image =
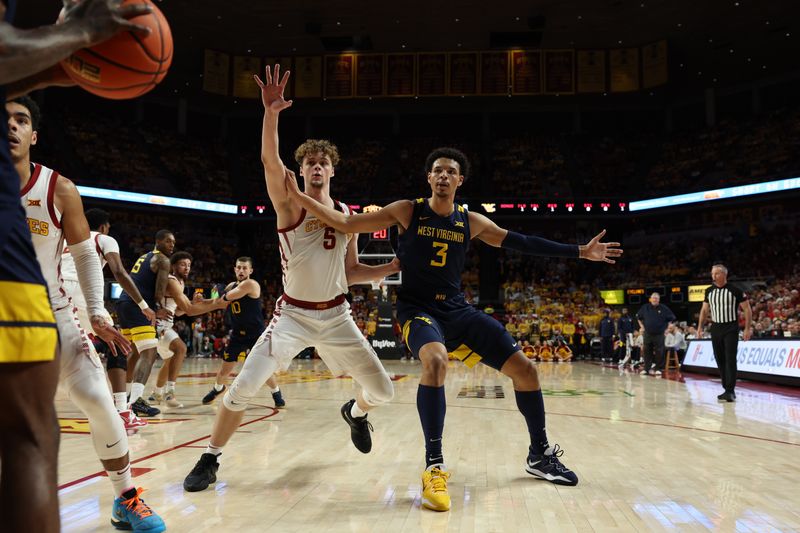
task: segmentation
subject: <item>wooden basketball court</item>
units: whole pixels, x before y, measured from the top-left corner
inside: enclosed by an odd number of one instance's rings
[[[276,412],[266,387],[247,412],[242,425],[224,451],[216,485],[201,493],[185,493],[181,484],[207,444],[217,405],[204,406],[199,402],[213,382],[218,360],[188,359],[176,386],[184,409],[168,409],[129,439],[136,485],[147,488],[143,497],[164,519],[170,532],[395,532],[442,531],[465,532],[561,531],[800,531],[800,480],[800,390],[741,383],[736,404],[718,403],[719,382],[698,376],[668,379],[641,376],[589,363],[545,363],[538,366],[545,394],[549,439],[566,450],[561,460],[581,478],[577,487],[561,487],[534,478],[523,471],[529,437],[522,416],[517,412],[511,381],[483,365],[471,371],[453,362],[446,381],[448,408],[444,437],[444,456],[450,473],[451,512],[439,513],[420,508],[420,477],[424,464],[423,439],[415,404],[420,363],[386,362],[387,369],[394,374],[395,400],[369,414],[375,429],[372,452],[365,456],[354,448],[338,409],[356,392],[352,379],[333,377],[320,362],[295,361],[288,372],[279,376],[287,408]],[[94,452],[85,419],[60,390],[56,401],[62,428],[59,476],[63,531],[110,531],[111,487]]]

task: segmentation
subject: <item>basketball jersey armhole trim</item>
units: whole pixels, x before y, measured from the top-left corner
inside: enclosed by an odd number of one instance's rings
[[[38,179],[42,169],[41,165],[34,163],[34,169],[27,184],[25,186],[20,192],[20,197],[25,196],[33,187]]]
[[[293,230],[297,228],[302,222],[306,216],[306,210],[303,208],[297,221],[297,222],[290,226],[283,228],[279,228],[276,230],[280,233],[285,233]]]
[[[99,241],[100,233],[96,234],[94,239],[95,241],[95,245],[97,253],[105,259],[105,255],[100,246]]]
[[[48,187],[47,200],[47,204],[48,212],[54,225],[55,225],[57,229],[61,229],[61,220],[56,216],[56,212],[54,204],[54,197],[57,181],[60,176],[58,172],[52,170],[52,173]]]

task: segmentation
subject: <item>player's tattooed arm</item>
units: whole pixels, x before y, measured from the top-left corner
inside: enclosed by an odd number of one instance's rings
[[[285,174],[286,188],[289,196],[305,209],[327,224],[344,233],[368,233],[381,230],[397,224],[404,230],[408,227],[413,211],[413,203],[409,200],[400,200],[387,205],[380,210],[368,213],[346,214],[322,204],[300,191],[293,171],[286,169]]]
[[[151,268],[156,274],[155,292],[154,297],[156,302],[163,302],[169,280],[170,264],[170,260],[164,254],[154,254],[151,260]]]

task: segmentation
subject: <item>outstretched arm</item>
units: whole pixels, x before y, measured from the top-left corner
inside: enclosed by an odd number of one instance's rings
[[[28,30],[16,28],[2,21],[6,8],[0,3],[0,85],[19,82],[9,93],[13,96],[22,94],[21,90],[39,88],[49,85],[44,78],[23,81],[30,77],[37,75],[56,64],[76,50],[96,44],[109,38],[121,30],[132,30],[145,35],[151,31],[147,28],[133,23],[127,20],[152,11],[146,4],[130,4],[122,7],[120,0],[85,0],[81,2],[69,2],[66,7],[65,22]]]
[[[476,238],[495,247],[501,247],[532,255],[551,257],[581,258],[593,261],[603,261],[612,264],[616,262],[610,258],[622,256],[623,251],[619,248],[620,243],[614,242],[604,243],[599,240],[606,234],[605,229],[585,245],[575,245],[560,243],[531,235],[523,235],[500,227],[484,215],[470,211],[469,216],[472,238]]]
[[[343,233],[367,233],[380,230],[395,225],[400,225],[404,230],[408,226],[413,208],[412,202],[408,200],[401,200],[394,202],[375,212],[355,214],[346,214],[324,205],[305,194],[299,189],[294,172],[286,168],[285,175],[286,189],[291,199],[295,201],[302,207],[328,225]]]
[[[292,101],[284,100],[284,91],[290,75],[290,71],[286,71],[281,79],[280,72],[280,64],[275,64],[273,73],[268,65],[265,70],[265,77],[263,81],[255,74],[254,79],[261,91],[262,102],[265,109],[262,127],[262,140],[261,157],[265,172],[265,177],[269,196],[276,208],[281,204],[288,202],[284,181],[284,166],[279,155],[278,119],[281,112],[292,105]]]
[[[225,307],[227,304],[220,299],[208,300],[198,300],[190,301],[186,296],[177,280],[173,279],[169,279],[167,289],[169,296],[175,300],[178,309],[188,316],[192,316],[201,315],[213,310]]]
[[[400,271],[400,264],[399,259],[395,258],[389,263],[378,265],[367,265],[359,262],[357,250],[357,241],[358,235],[355,233],[348,244],[347,254],[345,260],[346,274],[348,286],[382,281],[386,277]]]

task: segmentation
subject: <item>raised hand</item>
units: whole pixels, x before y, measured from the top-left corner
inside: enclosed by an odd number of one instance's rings
[[[602,261],[613,265],[616,261],[610,258],[619,257],[623,254],[623,250],[619,247],[621,243],[615,242],[604,243],[599,241],[606,233],[605,228],[588,243],[580,248],[580,257],[592,261]]]
[[[131,351],[131,343],[102,316],[98,315],[91,316],[92,327],[96,335],[105,341],[115,356],[118,354],[118,350],[127,356]]]
[[[80,1],[66,0],[64,4],[64,20],[68,22],[73,21],[78,24],[84,29],[90,42],[90,46],[107,40],[121,30],[133,31],[141,35],[147,35],[151,32],[148,27],[137,24],[129,20],[152,12],[152,8],[145,3],[122,6],[122,0],[84,0]]]
[[[265,78],[263,82],[257,75],[254,75],[254,79],[261,90],[262,103],[265,109],[270,112],[279,113],[292,105],[293,101],[284,99],[284,92],[291,72],[287,70],[281,78],[280,73],[280,65],[275,63],[273,74],[268,65],[265,70]]]

